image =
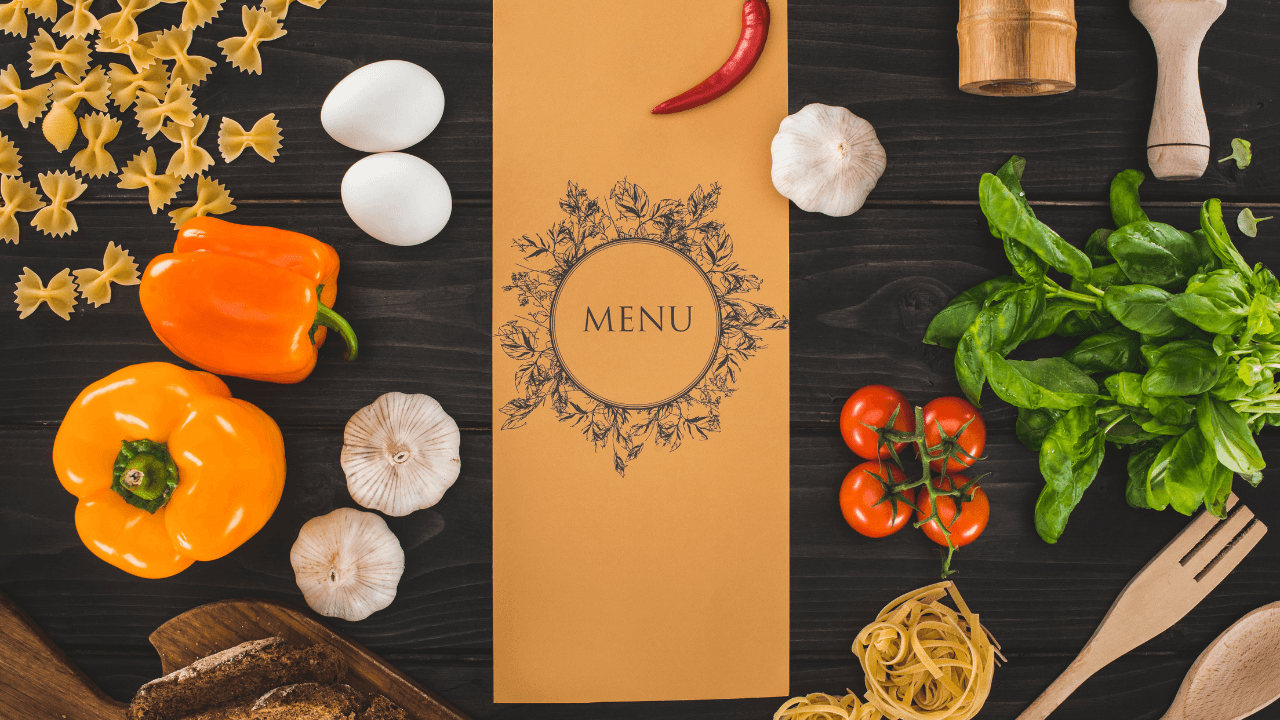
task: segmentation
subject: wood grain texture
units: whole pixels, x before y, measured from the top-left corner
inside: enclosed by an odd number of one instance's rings
[[[213,24],[197,34],[191,50],[221,63],[196,96],[200,111],[245,122],[275,111],[285,133],[282,154],[274,165],[251,154],[210,170],[238,199],[234,222],[280,225],[317,236],[337,246],[344,262],[338,306],[362,334],[362,358],[350,366],[328,347],[313,378],[294,388],[232,380],[232,391],[272,414],[283,425],[290,471],[281,507],[261,533],[230,556],[162,581],[140,581],[100,562],[81,545],[72,522],[75,503],[56,483],[49,461],[54,432],[68,404],[85,385],[130,362],[173,359],[144,325],[135,288],[117,288],[115,301],[96,310],[81,305],[68,323],[43,310],[20,323],[11,309],[0,317],[0,585],[100,687],[121,701],[162,670],[146,636],[166,620],[203,603],[248,596],[300,603],[286,551],[307,519],[351,504],[338,463],[342,425],[352,413],[386,391],[431,393],[463,426],[463,475],[437,507],[388,521],[406,549],[408,567],[395,604],[360,623],[330,622],[474,718],[621,719],[765,718],[782,699],[594,706],[496,706],[492,701],[490,526],[490,3],[485,0],[369,0],[290,9],[286,36],[263,47],[265,75],[249,76],[227,67],[214,42],[237,33],[241,0],[230,0]],[[893,383],[915,403],[957,391],[950,352],[918,342],[928,319],[955,294],[1008,268],[976,205],[977,179],[1016,152],[1029,158],[1026,188],[1040,217],[1073,242],[1110,223],[1106,184],[1122,168],[1143,168],[1157,74],[1152,39],[1124,4],[1108,0],[1077,1],[1077,90],[1059,96],[1010,100],[965,95],[957,89],[956,4],[931,0],[793,0],[790,4],[791,111],[811,102],[844,105],[872,122],[888,153],[888,169],[862,212],[839,220],[792,211],[792,688],[795,693],[860,687],[851,639],[887,600],[937,577],[937,549],[916,531],[873,542],[850,531],[836,508],[839,481],[856,462],[835,433],[835,416],[850,391],[871,382]],[[992,523],[983,538],[958,554],[959,584],[1009,653],[982,718],[1015,718],[1077,654],[1127,581],[1188,521],[1178,514],[1134,510],[1123,504],[1124,452],[1112,451],[1061,540],[1052,547],[1036,538],[1030,518],[1041,483],[1035,457],[1013,438],[1013,409],[993,399],[983,408],[990,430],[985,486],[992,501]],[[448,101],[440,128],[412,151],[441,169],[456,195],[455,217],[440,236],[421,247],[392,249],[359,233],[337,202],[341,176],[360,155],[331,141],[319,126],[319,106],[332,84],[363,63],[393,58],[417,61],[440,78]],[[1279,134],[1280,0],[1232,4],[1203,40],[1201,85],[1215,158],[1227,156],[1231,137],[1250,139],[1257,158],[1246,172],[1213,161],[1200,182],[1142,186],[1151,218],[1193,229],[1196,203],[1211,196],[1246,204],[1280,203]],[[1280,597],[1280,543],[1270,536],[1185,619],[1090,679],[1055,712],[1054,718],[1159,718],[1197,654],[1242,614]],[[170,248],[174,235],[165,215],[149,215],[143,195],[99,178],[72,208],[83,230],[70,238],[50,239],[24,229],[21,245],[0,247],[0,281],[29,266],[44,275],[97,264],[108,241],[121,243],[143,262]],[[22,149],[26,174],[66,165],[33,128],[21,129],[11,109],[0,112],[0,129]],[[1269,525],[1280,523],[1280,484],[1273,478],[1239,495]],[[165,163],[171,146],[137,140],[132,117],[112,110],[127,126],[110,148],[119,163],[151,144]],[[1245,258],[1280,268],[1280,252],[1263,224],[1259,240],[1238,240]],[[0,67],[14,61],[26,79],[27,39],[0,40]],[[144,31],[168,26],[181,6],[162,4],[142,16]],[[1268,431],[1260,442],[1267,460],[1280,463],[1280,437]],[[1065,341],[1045,341],[1025,353],[1065,350]],[[216,155],[216,133],[206,131],[200,144]],[[1277,720],[1280,710],[1272,706],[1255,717]]]
[[[162,671],[167,675],[213,654],[249,641],[273,637],[282,637],[295,643],[326,645],[336,650],[347,668],[344,682],[370,698],[380,694],[385,696],[405,710],[416,720],[469,720],[459,711],[367,649],[325,626],[314,614],[286,604],[263,600],[237,599],[206,604],[183,613],[156,629],[149,638],[161,658]]]
[[[1162,720],[1236,720],[1250,715],[1280,698],[1280,675],[1274,666],[1277,650],[1280,646],[1280,603],[1272,603],[1247,614],[1216,638],[1197,659],[1181,685],[1173,704]]]
[[[959,88],[966,92],[979,95],[1021,97],[1058,94],[1072,90],[1076,85],[1075,50],[1077,31],[1073,0],[1050,0],[1046,2],[1027,0],[961,0],[957,37],[959,49]]]

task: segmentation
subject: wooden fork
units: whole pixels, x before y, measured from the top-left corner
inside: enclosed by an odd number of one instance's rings
[[[1086,680],[1103,667],[1172,626],[1189,612],[1230,573],[1257,544],[1266,532],[1266,526],[1232,494],[1227,503],[1228,517],[1220,520],[1204,510],[1126,585],[1080,654],[1053,684],[1020,716],[1017,720],[1043,720]]]

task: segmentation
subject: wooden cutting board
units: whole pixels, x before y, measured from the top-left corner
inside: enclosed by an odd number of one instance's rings
[[[160,655],[164,674],[174,671],[194,661],[243,642],[279,635],[291,641],[329,644],[343,656],[348,668],[347,683],[366,694],[382,694],[398,704],[417,720],[469,720],[464,714],[359,644],[326,627],[309,612],[280,603],[263,600],[229,600],[201,606],[177,616],[157,629],[149,639]],[[22,718],[26,720],[125,720],[127,706],[107,696],[67,658],[18,606],[0,592],[0,718]]]

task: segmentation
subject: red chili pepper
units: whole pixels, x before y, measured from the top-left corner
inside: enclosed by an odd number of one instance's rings
[[[651,111],[655,114],[673,114],[711,102],[731,90],[751,72],[761,55],[768,35],[770,14],[766,0],[745,0],[743,7],[742,32],[733,53],[720,69],[694,88],[659,105]]]

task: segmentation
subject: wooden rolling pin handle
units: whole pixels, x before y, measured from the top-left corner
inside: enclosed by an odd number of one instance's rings
[[[1086,680],[1108,664],[1112,658],[1102,658],[1087,646],[1068,667],[1016,720],[1044,720],[1070,696]]]
[[[1155,177],[1162,180],[1189,180],[1201,177],[1207,168],[1210,155],[1210,137],[1199,85],[1198,59],[1202,41],[1209,27],[1225,8],[1227,0],[1130,0],[1131,10],[1150,32],[1157,53],[1158,75],[1154,107],[1148,140],[1148,160]]]

